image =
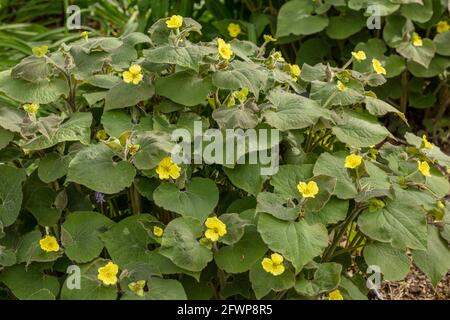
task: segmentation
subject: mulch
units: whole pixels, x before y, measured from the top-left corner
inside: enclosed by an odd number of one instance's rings
[[[383,282],[380,292],[384,300],[450,300],[450,270],[446,275],[438,284],[434,289],[430,281],[424,273],[415,266],[413,266],[407,277],[402,281],[398,281],[394,282],[388,281]]]

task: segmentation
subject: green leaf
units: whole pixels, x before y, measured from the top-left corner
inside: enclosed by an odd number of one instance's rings
[[[445,241],[440,237],[438,229],[434,226],[428,224],[428,238],[426,251],[412,250],[412,256],[415,263],[429,278],[435,288],[439,282],[448,271],[450,268],[450,250],[447,241]]]
[[[239,106],[234,107],[221,107],[213,111],[212,116],[214,120],[218,123],[220,128],[231,129],[239,128],[246,129],[251,129],[257,126],[259,122],[258,116],[250,108]]]
[[[378,122],[376,118],[367,113],[362,113],[346,110],[339,115],[342,117],[340,122],[332,128],[332,131],[340,141],[354,147],[367,147],[378,144],[391,134],[383,125]]]
[[[24,208],[33,214],[33,215],[41,226],[52,226],[57,223],[62,213],[57,208],[55,204],[56,202],[57,193],[49,187],[49,185],[39,180],[38,176],[35,171],[26,182],[24,186]]]
[[[272,104],[272,106],[264,110],[262,114],[268,124],[278,129],[283,131],[295,129],[302,129],[316,124],[320,118],[331,120],[329,110],[323,108],[315,101],[295,94],[289,93],[279,90],[275,90],[270,92],[267,98]]]
[[[213,88],[211,78],[203,78],[196,74],[187,71],[183,71],[158,79],[155,84],[156,94],[166,97],[175,102],[187,106],[195,106],[205,101],[209,93]]]
[[[368,265],[376,265],[380,267],[380,270],[383,274],[385,280],[392,281],[399,281],[404,279],[409,272],[411,263],[404,250],[393,247],[389,244],[378,242],[371,242],[364,247],[364,259]]]
[[[144,296],[142,297],[138,296],[130,291],[130,292],[127,291],[125,295],[122,299],[125,300],[187,300],[187,296],[182,284],[179,281],[171,279],[163,279],[155,277],[151,277],[147,282],[148,291],[144,292]]]
[[[8,70],[0,72],[0,91],[4,93],[10,98],[23,103],[31,103],[47,104],[55,101],[59,99],[62,94],[67,96],[69,89],[66,81],[59,78],[53,78],[49,81],[35,82],[28,82],[24,80],[14,79],[10,76],[10,71]]]
[[[340,151],[333,154],[326,153],[322,153],[319,157],[315,165],[314,170],[314,175],[326,175],[331,176],[336,178],[336,187],[334,193],[338,198],[343,199],[350,199],[355,197],[357,193],[356,187],[353,182],[352,178],[350,176],[348,170],[344,166],[345,162],[345,158],[348,154],[344,151]]]
[[[410,42],[405,42],[399,45],[396,49],[398,53],[409,60],[417,63],[421,65],[426,68],[428,67],[431,61],[435,54],[436,50],[436,45],[432,40],[428,39],[423,39],[423,46],[415,46]]]
[[[308,280],[302,273],[295,283],[295,289],[299,294],[309,296],[316,296],[322,293],[326,292],[331,291],[337,288],[340,282],[340,275],[343,267],[339,264],[331,262],[332,263],[325,263],[319,264],[317,269],[312,280]]]
[[[116,109],[124,108],[136,105],[140,102],[150,99],[155,93],[155,89],[147,75],[145,75],[144,80],[140,82],[140,84],[136,85],[129,83],[121,82],[115,86],[110,89],[107,93],[105,99],[105,111]]]
[[[244,164],[240,165],[236,165],[233,169],[225,167],[223,168],[225,173],[234,185],[239,188],[247,192],[252,195],[257,196],[259,192],[260,192],[267,177],[262,175],[261,174],[261,166],[257,164]]]
[[[113,194],[119,192],[125,188],[130,186],[134,179],[136,173],[134,168],[129,162],[123,161],[114,161],[115,153],[103,143],[99,143],[88,147],[80,151],[70,162],[67,177],[67,181],[75,182],[84,185],[89,188],[96,191],[108,194]]]
[[[313,166],[309,164],[297,165],[287,164],[281,166],[276,174],[271,177],[270,183],[274,188],[274,192],[279,194],[283,197],[288,198],[300,199],[300,195],[297,186],[299,182],[309,180],[313,175]]]
[[[379,116],[383,116],[387,114],[388,113],[394,113],[398,115],[406,124],[407,120],[404,114],[394,107],[387,103],[382,100],[370,96],[366,96],[365,99],[365,105],[367,109],[372,115]]]
[[[277,30],[276,34],[277,38],[290,35],[290,34],[299,35],[307,35],[316,33],[322,31],[328,24],[328,19],[326,16],[312,15],[313,10],[314,8],[312,3],[298,0],[290,1],[284,4],[280,9],[277,20]]]
[[[236,244],[221,247],[214,255],[214,259],[218,267],[228,273],[240,273],[248,271],[252,266],[264,256],[267,251],[267,247],[254,227],[247,227],[244,235]]]
[[[437,34],[433,40],[436,46],[436,53],[441,55],[450,56],[450,31],[448,31]]]
[[[322,253],[323,249],[328,246],[328,234],[326,228],[320,224],[309,225],[306,221],[302,220],[298,222],[287,221],[283,221],[266,214],[259,214],[258,229],[264,242],[268,245],[271,250],[281,253],[285,258],[293,264],[297,273],[300,272],[303,266]]]
[[[198,219],[202,224],[211,213],[212,213],[218,202],[219,198],[219,192],[215,182],[209,179],[196,177],[187,183],[185,190],[179,190],[175,184],[169,183],[162,183],[155,191],[153,195],[156,204],[165,209],[182,215],[183,216],[192,217]]]
[[[293,287],[295,283],[295,277],[294,273],[290,267],[286,267],[285,271],[281,275],[275,276],[270,273],[266,272],[261,265],[262,259],[259,259],[253,266],[250,270],[249,277],[254,291],[257,299],[261,299],[271,291],[279,292],[285,290],[289,289]]]
[[[2,106],[0,106],[0,127],[1,127],[9,131],[17,133],[17,132],[21,132],[21,126],[23,122],[23,118],[25,117],[23,110],[8,107]]]
[[[222,237],[218,240],[221,242],[228,245],[232,245],[239,241],[243,237],[244,233],[244,228],[252,224],[249,220],[242,218],[239,214],[235,213],[227,213],[220,215],[219,219],[225,224],[227,229],[227,233]]]
[[[403,249],[408,248],[422,250],[426,250],[426,235],[427,235],[425,215],[413,196],[409,195],[408,191],[401,191],[397,188],[395,200],[388,200],[385,207],[375,212],[364,211],[360,216],[358,220],[358,225],[363,233],[375,240],[386,243],[391,243],[393,247]]]
[[[46,252],[41,249],[39,242],[43,236],[40,231],[36,230],[28,233],[21,237],[20,241],[16,249],[16,253],[17,263],[26,263],[27,268],[33,262],[49,262],[57,260],[61,256],[61,252]]]
[[[64,156],[56,152],[52,152],[47,154],[40,160],[39,164],[38,173],[40,180],[46,183],[49,183],[58,179],[66,175],[67,173],[69,164],[72,158],[68,155]]]
[[[43,264],[33,264],[27,267],[22,264],[9,267],[4,269],[0,275],[0,281],[5,283],[7,287],[11,290],[15,297],[20,300],[55,300],[58,295],[60,287],[57,277],[47,275],[42,272],[47,266]]]
[[[116,137],[120,137],[120,135],[127,131],[139,133],[144,133],[144,132],[153,130],[153,123],[152,116],[148,115],[139,119],[138,122],[136,120],[132,120],[131,115],[127,111],[121,110],[111,110],[103,113],[101,120],[103,126],[105,131],[109,136]]]
[[[195,45],[183,47],[176,47],[168,45],[164,45],[150,49],[144,51],[144,58],[149,62],[153,63],[157,63],[172,64],[191,69],[197,72],[199,71],[199,65],[204,57],[208,55],[216,53],[215,49],[210,47],[200,46]]]
[[[84,263],[92,260],[99,256],[105,246],[99,236],[99,234],[108,230],[114,223],[104,215],[94,212],[75,212],[68,215],[61,227],[61,240],[63,247],[64,245],[66,255],[72,260],[78,263]]]
[[[203,270],[213,257],[212,251],[199,243],[197,239],[202,235],[202,226],[198,220],[188,217],[181,217],[173,220],[168,224],[164,232],[161,245],[160,253],[169,259],[178,266],[191,271],[197,272]]]
[[[348,38],[358,32],[366,26],[366,19],[361,13],[354,11],[349,11],[344,14],[337,16],[330,17],[328,25],[326,31],[327,35],[332,39],[336,39],[340,40]]]
[[[341,280],[339,289],[343,295],[346,300],[368,300],[367,297],[367,293],[362,292],[360,287],[355,284],[355,280],[357,279],[350,279],[346,277],[342,277]],[[356,276],[353,277],[356,278]]]
[[[352,65],[354,70],[363,73],[373,73],[372,59],[377,59],[382,63],[386,70],[386,78],[391,78],[400,75],[405,68],[405,62],[403,58],[395,54],[393,54],[387,57],[385,55],[387,48],[384,42],[380,39],[370,39],[365,43],[362,42],[357,44],[354,50],[355,52],[361,50],[366,53],[366,59],[363,61],[353,61]],[[385,32],[386,34],[386,27]]]
[[[343,91],[338,91],[336,82],[311,81],[311,91],[310,98],[318,102],[323,105],[328,102],[328,106],[344,106],[356,104],[362,102],[364,98],[364,89],[359,81],[354,80],[350,80],[347,84],[346,82],[347,90]]]
[[[174,149],[174,144],[171,140],[170,136],[163,132],[153,131],[140,134],[138,134],[133,142],[140,145],[140,150],[136,155],[134,159],[134,163],[136,167],[141,170],[147,170],[155,168],[161,160],[169,154]]]
[[[219,71],[215,72],[212,78],[212,81],[215,86],[222,89],[231,90],[239,90],[245,87],[247,87],[251,93],[253,93],[258,100],[260,90],[264,89],[267,83],[268,75],[267,71],[259,65],[251,62],[233,61],[228,70]]]
[[[407,63],[408,69],[415,77],[431,78],[437,76],[443,72],[450,67],[450,59],[446,57],[439,56],[435,56],[427,67],[425,67],[413,61],[410,61]]]
[[[86,145],[90,143],[90,128],[92,121],[92,114],[88,112],[73,113],[66,121],[59,125],[55,131],[39,135],[35,138],[28,141],[23,147],[29,150],[39,150],[49,148],[59,143],[67,141],[79,141]]]
[[[11,77],[15,79],[21,79],[30,82],[39,82],[47,80],[49,73],[49,68],[45,58],[39,58],[34,56],[30,56],[25,58],[11,70]]]
[[[336,179],[337,178],[323,175],[318,175],[320,176],[315,176],[307,182],[312,181],[316,182],[316,183],[319,188],[319,192],[314,198],[310,198],[306,200],[302,208],[306,211],[319,212],[326,204],[329,200],[331,196],[334,192],[336,185]]]
[[[427,22],[433,15],[433,0],[422,0],[424,4],[418,3],[409,3],[401,5],[401,14],[405,17],[416,22],[423,23]]]
[[[109,261],[102,259],[98,259],[88,264],[80,265],[80,288],[73,287],[72,279],[78,275],[76,272],[68,275],[61,289],[61,300],[116,300],[118,294],[116,285],[111,285],[107,286],[102,284],[100,280],[98,280],[98,269],[106,265]]]
[[[14,223],[18,216],[21,208],[23,196],[22,189],[22,183],[26,180],[26,175],[24,170],[1,164],[0,167],[0,224],[6,227]]]
[[[257,201],[256,213],[267,213],[281,220],[294,221],[299,217],[300,212],[299,208],[293,207],[288,205],[287,199],[277,194],[273,193],[265,192],[261,192],[258,196]]]
[[[325,205],[321,210],[317,212],[307,211],[305,217],[306,222],[309,224],[322,223],[320,224],[327,225],[334,224],[341,221],[346,218],[349,207],[349,201],[345,200],[341,200],[334,197],[332,197]]]
[[[1,127],[0,128],[0,150],[7,146],[13,139],[14,137],[14,133],[10,131],[6,130]]]

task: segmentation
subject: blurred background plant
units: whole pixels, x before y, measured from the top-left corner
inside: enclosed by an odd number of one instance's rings
[[[102,0],[98,1],[86,0],[75,1],[63,0],[0,0],[0,69],[9,68],[28,55],[34,46],[47,45],[51,51],[62,43],[79,39],[81,31],[88,31],[91,36],[126,34],[135,31],[145,32],[156,20],[174,14],[192,17],[203,24],[202,39],[207,40],[220,36],[228,40],[235,37],[262,44],[264,34],[271,34],[277,41],[271,42],[289,63],[297,63],[300,67],[305,63],[313,65],[322,61],[332,66],[343,65],[350,59],[352,51],[363,50],[368,58],[362,62],[355,62],[354,70],[365,71],[370,69],[372,57],[380,60],[386,69],[387,83],[373,90],[377,96],[393,105],[406,114],[411,126],[428,133],[431,139],[449,152],[449,116],[450,102],[449,75],[450,59],[449,0],[294,0]],[[70,30],[65,26],[67,8],[72,4],[81,8],[81,30]],[[390,129],[402,133],[410,129],[401,121],[393,117],[386,119]],[[371,30],[366,26],[374,7],[380,16],[380,28]]]

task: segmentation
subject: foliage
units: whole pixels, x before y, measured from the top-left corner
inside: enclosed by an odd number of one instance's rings
[[[450,188],[448,181],[450,158],[424,138],[408,133],[403,140],[395,138],[377,118],[391,112],[404,119],[399,111],[376,97],[371,90],[385,83],[385,78],[371,69],[349,68],[351,60],[341,66],[303,64],[300,74],[266,43],[259,47],[250,42],[236,39],[225,43],[216,40],[201,42],[194,41],[202,26],[193,19],[184,18],[182,28],[169,29],[164,17],[151,26],[147,34],[134,32],[118,37],[92,37],[79,39],[41,56],[28,56],[13,68],[0,73],[0,90],[10,101],[0,106],[0,280],[8,290],[7,295],[21,299],[118,299],[253,298],[319,298],[338,289],[345,299],[364,299],[368,290],[361,282],[368,265],[379,265],[386,280],[404,278],[411,262],[406,253],[410,250],[416,264],[436,283],[450,267],[450,254],[448,250],[450,205],[444,198]],[[193,121],[201,121],[204,133],[208,128],[265,130],[271,128],[281,131],[280,139],[269,143],[279,146],[279,171],[272,176],[259,175],[262,164],[228,164],[218,158],[209,163],[178,165],[167,159],[176,142],[169,135],[176,129],[186,129],[194,135]],[[74,275],[66,272],[72,264],[80,267],[80,289],[69,289]],[[429,170],[419,170],[418,161],[429,163]],[[315,187],[308,190],[298,187],[300,181]],[[346,161],[346,157],[353,154],[362,161]],[[46,235],[51,246],[42,246],[41,239]],[[353,252],[361,251],[365,261],[354,257]],[[351,264],[355,269],[352,277],[346,271]],[[257,145],[245,152],[267,148]],[[226,50],[233,51],[231,59],[227,59]]]

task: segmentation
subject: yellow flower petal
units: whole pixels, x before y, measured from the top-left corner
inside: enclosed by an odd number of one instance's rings
[[[156,169],[156,172],[161,180],[176,179],[180,176],[181,168],[176,164],[172,161],[171,157],[166,157],[160,161]]]
[[[414,32],[412,36],[412,42],[414,46],[422,46],[423,44],[422,37],[421,39],[420,35]]]
[[[328,298],[328,300],[344,300],[343,296],[342,295],[339,290],[335,290],[331,292],[330,291]]]
[[[58,243],[55,237],[50,235],[45,235],[39,242],[40,247],[43,251],[48,252],[58,252],[60,248]]]
[[[234,38],[239,36],[238,35],[241,33],[241,29],[239,24],[231,23],[228,26],[228,31],[230,36]]]
[[[233,52],[231,48],[231,45],[226,43],[223,39],[219,38],[217,39],[218,49],[219,54],[223,59],[228,60],[229,60],[233,54]]]
[[[307,183],[303,182],[299,182],[299,185],[298,183],[297,188],[299,192],[302,196],[304,198],[315,198],[315,197],[319,192],[319,188],[316,182],[315,181],[311,181]]]
[[[265,42],[274,42],[278,40],[275,38],[273,38],[273,36],[269,34],[265,34],[264,36],[263,34],[263,38]]]
[[[430,172],[430,168],[429,164],[425,161],[418,161],[418,169],[422,175],[426,177],[430,177],[431,176]]]
[[[442,33],[447,31],[450,30],[450,27],[447,21],[439,21],[436,26],[436,30],[438,33]]]
[[[433,148],[433,144],[428,141],[426,135],[423,135],[422,138],[422,147],[427,149],[431,149]]]
[[[30,103],[32,104],[27,104],[23,105],[23,109],[28,113],[31,114],[35,114],[39,111],[40,105],[35,103]]]
[[[183,23],[183,17],[179,15],[174,15],[170,17],[166,22],[167,27],[171,29],[176,29],[181,27]]]
[[[164,232],[164,231],[161,227],[155,226],[153,228],[153,234],[157,237],[162,237],[162,236]]]
[[[358,155],[352,154],[348,156],[347,156],[345,160],[345,168],[346,168],[354,169],[361,165],[362,161],[362,156]]]
[[[97,277],[103,284],[108,285],[115,285],[118,281],[117,274],[119,269],[118,266],[110,261],[105,266],[98,268],[98,275]]]
[[[375,59],[372,59],[372,66],[374,71],[378,74],[382,74],[386,75],[386,71],[379,60]]]
[[[365,52],[360,50],[361,51],[353,52],[351,53],[354,59],[358,61],[358,62],[362,61],[366,59],[366,55]]]
[[[205,237],[212,241],[216,241],[220,238],[218,237],[223,237],[227,232],[226,226],[221,220],[216,217],[209,217],[205,222],[205,227],[206,225],[207,229],[205,232]]]
[[[342,92],[347,90],[348,89],[345,85],[345,84],[338,80],[337,82],[337,86],[336,87],[338,90]]]

